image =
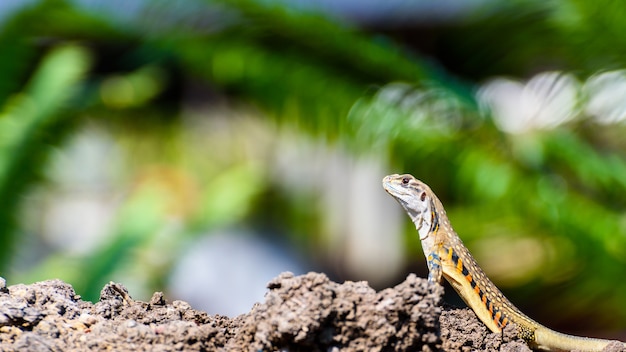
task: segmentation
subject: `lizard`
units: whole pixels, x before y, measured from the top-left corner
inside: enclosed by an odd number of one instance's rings
[[[478,317],[492,332],[501,333],[505,326],[511,323],[517,324],[517,333],[532,349],[544,351],[600,351],[614,341],[568,335],[552,330],[535,321],[523,313],[508,300],[483,271],[452,227],[441,202],[428,185],[407,174],[402,175],[394,174],[383,178],[383,188],[402,205],[415,225],[419,235],[429,271],[428,279],[429,283],[440,283],[445,278],[470,308],[475,312]]]

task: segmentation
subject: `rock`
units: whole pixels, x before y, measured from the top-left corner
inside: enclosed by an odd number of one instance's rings
[[[124,286],[118,283],[109,283],[102,289],[100,301],[94,304],[81,300],[70,285],[58,280],[40,282],[29,285],[15,285],[8,287],[0,280],[0,350],[57,351],[67,350],[198,351],[304,350],[311,351],[398,351],[481,350],[528,351],[526,345],[509,334],[490,334],[471,311],[441,308],[443,289],[411,274],[400,285],[377,292],[365,282],[346,282],[341,284],[330,281],[324,274],[314,273],[298,276],[285,272],[269,283],[265,301],[257,304],[248,313],[232,318],[218,315],[212,316],[194,309],[187,302],[174,300],[171,304],[167,303],[162,293],[155,293],[149,302],[134,301]]]

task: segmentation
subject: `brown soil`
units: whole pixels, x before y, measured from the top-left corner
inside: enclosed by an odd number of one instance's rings
[[[58,280],[52,280],[26,285],[19,284],[7,287],[0,277],[0,351],[97,351],[101,350],[122,351],[401,351],[531,351],[508,330],[503,334],[490,333],[476,318],[471,310],[442,307],[442,286],[428,286],[426,281],[411,274],[403,283],[377,293],[364,282],[348,282],[341,284],[330,281],[324,274],[312,273],[296,277],[289,273],[284,273],[270,282],[264,302],[254,306],[250,312],[233,318],[222,316],[211,316],[191,308],[188,303],[181,301],[166,302],[162,293],[155,293],[149,302],[134,301],[123,286],[111,282],[102,289],[100,301],[94,304],[80,300],[70,285]]]

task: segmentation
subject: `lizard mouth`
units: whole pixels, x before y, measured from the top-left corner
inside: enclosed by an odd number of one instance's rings
[[[385,191],[399,200],[401,200],[400,196],[403,195],[403,191],[402,193],[401,190],[395,187],[394,186],[392,183],[388,182],[384,182],[383,185],[383,189],[384,187]]]
[[[384,183],[384,187],[385,191],[391,195],[407,210],[409,210],[408,206],[408,202],[403,199],[404,193],[399,189],[394,187],[392,184],[388,183]]]

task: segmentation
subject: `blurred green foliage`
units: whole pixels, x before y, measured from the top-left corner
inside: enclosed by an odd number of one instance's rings
[[[428,61],[402,40],[402,32],[358,28],[334,22],[321,15],[300,13],[253,1],[188,1],[189,12],[177,2],[149,1],[133,21],[124,21],[109,13],[92,11],[65,1],[41,1],[7,17],[0,31],[0,175],[0,272],[10,271],[19,235],[24,235],[17,221],[21,198],[40,181],[50,155],[80,124],[97,119],[121,135],[122,146],[145,158],[189,165],[205,180],[189,192],[186,177],[156,178],[137,187],[118,211],[112,236],[86,259],[57,253],[48,256],[20,277],[38,279],[64,276],[88,299],[97,299],[99,288],[121,267],[154,247],[169,256],[144,275],[157,288],[184,238],[164,241],[151,235],[168,227],[167,218],[172,211],[184,214],[185,222],[179,232],[191,237],[200,231],[240,222],[250,214],[268,212],[257,199],[271,187],[267,170],[254,163],[243,162],[235,156],[190,149],[177,117],[182,104],[180,93],[191,80],[216,95],[259,110],[280,127],[287,127],[333,144],[342,144],[355,154],[372,154],[389,159],[398,168],[388,173],[409,172],[428,183],[442,199],[457,230],[480,260],[490,264],[512,299],[541,321],[560,316],[563,320],[582,315],[593,318],[597,326],[624,327],[626,319],[626,229],[626,124],[598,125],[581,111],[574,121],[555,127],[516,135],[499,131],[488,111],[480,108],[474,94],[479,85],[495,75],[524,77],[548,69],[571,71],[582,80],[599,71],[623,68],[626,63],[622,33],[626,32],[623,7],[619,2],[574,0],[558,2],[520,1],[492,4],[453,22],[433,26],[422,50],[432,55]],[[523,279],[507,281],[507,272],[497,271],[498,261],[514,261],[517,254],[502,248],[481,249],[481,245],[503,238],[530,246],[537,258]],[[419,244],[407,220],[407,235],[414,258],[420,258]],[[176,184],[181,193],[172,194],[164,184]],[[292,200],[292,206],[304,209],[309,203]],[[179,204],[197,204],[191,209],[175,209]],[[309,210],[293,210],[293,216]],[[309,242],[318,241],[311,232]]]
[[[70,105],[70,101],[77,98],[80,91],[82,78],[89,65],[88,53],[83,49],[75,46],[59,46],[47,54],[26,85],[23,91],[10,96],[5,100],[0,120],[0,195],[6,210],[0,213],[0,243],[2,264],[6,266],[14,245],[13,232],[15,224],[15,212],[21,195],[31,183],[39,177],[46,154],[42,149],[46,149],[47,144],[57,142],[69,127],[66,121],[72,115],[67,108],[77,108],[80,104]]]

